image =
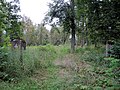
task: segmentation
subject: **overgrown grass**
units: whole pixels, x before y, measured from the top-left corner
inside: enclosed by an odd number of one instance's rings
[[[5,82],[0,82],[0,90],[40,90],[39,85],[35,82],[27,78],[28,79],[22,79],[21,81],[14,83],[16,82],[13,83],[12,81],[11,83]]]
[[[32,75],[34,71],[40,68],[41,69],[46,68],[50,66],[51,66],[52,62],[51,64],[52,60],[56,59],[54,58],[57,58],[58,54],[57,51],[56,51],[54,46],[50,45],[46,46],[35,46],[27,47],[27,50],[25,51],[23,51],[23,65],[21,65],[20,58],[20,51],[18,50],[14,50],[9,52],[8,57],[8,61],[9,65],[5,68],[7,68],[6,71],[7,69],[9,74],[10,72],[11,70],[11,73],[18,74],[16,77]],[[16,76],[11,75],[14,77]],[[14,71],[16,72],[13,72]]]
[[[118,90],[120,89],[119,85],[120,85],[118,81],[112,76],[109,75],[112,74],[108,72],[110,68],[108,67],[109,63],[106,63],[109,61],[105,61],[104,56],[104,48],[97,48],[91,47],[77,48],[75,54],[70,54],[70,50],[68,46],[69,45],[61,46],[57,46],[48,45],[44,46],[35,46],[27,47],[27,50],[23,52],[23,63],[24,69],[22,68],[21,67],[19,59],[19,51],[15,51],[9,52],[9,68],[7,65],[8,71],[9,74],[11,70],[11,82],[0,82],[0,90]],[[62,62],[62,61],[67,62],[68,65],[70,62],[70,66],[63,63],[62,65],[58,66],[57,67],[54,63],[55,61]]]
[[[118,72],[116,76],[115,73],[116,72],[112,71],[116,69],[115,68],[117,68],[118,60],[110,58],[114,61],[109,62],[107,58],[107,60],[105,60],[105,54],[104,56],[105,49],[103,48],[98,48],[88,47],[90,48],[86,47],[88,48],[78,48],[76,51],[76,57],[78,57],[77,62],[80,62],[81,60],[87,63],[93,67],[89,67],[89,69],[86,68],[86,70],[84,70],[84,79],[82,76],[82,78],[80,77],[78,78],[80,82],[82,80],[83,85],[85,85],[86,87],[86,89],[84,90],[89,89],[92,87],[92,89],[91,90],[93,89],[98,90],[104,90],[102,89],[109,90],[118,90],[120,89],[120,85],[119,87],[120,83],[118,77],[115,77],[118,75],[119,77]],[[78,76],[80,75],[81,77],[81,72],[78,72]],[[113,70],[113,66],[114,68]],[[110,66],[112,67],[109,67]],[[80,84],[81,86],[81,83]],[[86,85],[87,83],[87,86]]]
[[[43,72],[40,72],[40,74],[44,73],[45,74],[44,71],[49,73],[49,71],[52,72],[53,66],[54,66],[52,62],[58,57],[62,56],[68,53],[69,50],[68,47],[62,46],[63,47],[48,45],[44,46],[33,46],[27,47],[27,50],[23,51],[23,65],[21,65],[20,58],[20,51],[18,50],[9,50],[8,54],[8,58],[7,63],[5,67],[6,67],[6,71],[5,75],[6,80],[5,82],[1,81],[0,82],[1,88],[0,90],[36,90],[36,87],[37,89],[38,90],[39,90],[41,86],[40,85],[38,89],[37,85],[38,87],[38,84],[34,82],[36,81],[30,79],[30,78],[25,80],[25,82],[23,79],[30,77],[38,70]],[[42,75],[45,76],[46,76],[46,75]],[[7,83],[10,82],[12,83]],[[53,71],[54,73],[54,70]]]

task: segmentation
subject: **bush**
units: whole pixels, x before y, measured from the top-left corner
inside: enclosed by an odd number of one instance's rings
[[[114,58],[120,59],[120,42],[116,42],[118,43],[114,43],[116,44],[114,45],[113,46],[110,52],[111,52],[111,56],[116,57]]]
[[[106,75],[111,76],[109,77],[114,77],[116,80],[120,82],[120,78],[119,80],[120,74],[120,63],[119,65],[120,60],[115,58],[105,58],[104,60],[108,62],[107,65],[108,63],[108,69],[106,71]]]
[[[98,49],[94,48],[90,48],[89,47],[85,48],[80,48],[76,50],[76,53],[79,54],[80,59],[83,60],[91,62],[96,62],[96,64],[99,64],[103,62],[104,54],[103,55],[103,50]]]
[[[77,53],[79,59],[85,61],[86,61],[91,65],[93,66],[93,70],[92,68],[90,73],[93,73],[91,74],[90,75],[94,75],[93,76],[95,79],[92,80],[96,82],[95,83],[93,82],[94,84],[92,85],[96,85],[95,88],[95,90],[100,89],[100,90],[103,88],[100,88],[104,86],[103,85],[105,86],[106,90],[109,88],[114,88],[115,90],[119,90],[115,88],[120,88],[120,87],[116,86],[119,85],[120,79],[119,80],[120,74],[120,65],[119,63],[120,59],[112,58],[104,58],[104,50],[101,50],[93,48],[94,49],[90,48],[79,48],[76,53]],[[88,81],[86,82],[90,81],[90,84],[92,84],[91,79],[87,79]],[[87,75],[88,75],[90,74],[88,72]],[[86,77],[90,77],[91,76],[86,76]],[[85,80],[80,80],[83,81]],[[92,90],[91,88],[90,90]],[[99,87],[96,87],[97,86]]]
[[[7,79],[8,75],[6,72],[6,68],[8,64],[7,60],[8,56],[8,54],[5,47],[0,47],[0,79],[5,80]]]

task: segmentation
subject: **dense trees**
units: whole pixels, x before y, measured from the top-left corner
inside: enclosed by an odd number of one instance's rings
[[[119,17],[120,11],[120,2],[117,0],[72,0],[68,1],[60,0],[53,0],[53,2],[49,4],[49,8],[50,8],[46,17],[47,17],[46,21],[48,21],[53,27],[51,31],[50,32],[45,28],[44,24],[37,25],[33,25],[33,24],[29,17],[23,16],[22,23],[21,25],[21,16],[17,14],[20,11],[19,2],[20,1],[16,0],[10,2],[6,2],[6,0],[1,0],[0,3],[0,29],[0,44],[2,45],[4,33],[6,32],[6,37],[10,37],[10,39],[16,38],[21,36],[23,33],[23,38],[27,41],[28,45],[43,45],[54,41],[56,41],[50,38],[53,38],[55,34],[56,35],[60,34],[60,38],[56,39],[58,41],[62,41],[61,43],[65,42],[67,37],[67,40],[69,36],[65,36],[71,33],[72,37],[71,42],[71,48],[73,53],[75,49],[75,34],[77,35],[78,39],[78,45],[84,46],[85,44],[87,45],[90,43],[94,43],[96,47],[98,42],[106,44],[109,40],[111,40],[115,41],[119,41],[120,25],[120,15]],[[56,27],[58,27],[63,28],[58,32],[53,30],[58,30]],[[55,33],[51,36],[50,36],[53,32],[54,31]],[[55,20],[56,18],[55,22],[51,22]],[[59,26],[54,26],[57,25]]]
[[[59,25],[63,26],[65,31],[68,32],[70,32],[72,35],[71,45],[72,53],[74,50],[75,39],[75,35],[76,33],[79,38],[77,39],[80,41],[78,41],[81,45],[82,46],[86,44],[87,46],[89,42],[90,43],[94,43],[95,45],[96,46],[98,42],[106,44],[109,40],[117,41],[119,40],[120,26],[119,28],[120,20],[120,15],[119,17],[120,11],[120,2],[116,0],[71,0],[67,2],[66,2],[63,0],[53,0],[53,2],[49,4],[49,7],[50,9],[47,15],[47,17],[50,17],[49,22],[52,22],[52,20],[54,21],[53,17],[58,19],[56,24]]]
[[[120,15],[119,9],[120,11],[120,5],[119,1],[109,0],[107,0],[103,1],[105,0],[97,1],[95,0],[91,2],[90,3],[88,6],[89,10],[88,17],[88,28],[90,28],[90,35],[91,37],[96,43],[101,41],[102,43],[106,43],[106,56],[108,56],[108,42],[111,40],[115,42],[117,41],[118,42],[120,35],[119,37],[120,30],[119,25],[120,27],[119,21],[120,23],[120,18],[119,13]]]
[[[44,45],[49,43],[49,31],[45,28],[44,24],[40,24],[36,25],[38,24],[34,25],[30,18],[26,17],[28,16],[23,16],[22,20],[23,28],[23,37],[26,41],[27,45]]]
[[[71,40],[71,52],[74,52],[75,50],[75,27],[76,27],[75,23],[75,19],[74,4],[74,0],[69,1],[71,2],[66,2],[63,0],[54,0],[52,1],[54,2],[49,4],[50,10],[48,13],[48,16],[50,16],[50,20],[48,21],[52,22],[54,18],[57,18],[58,19],[57,23],[54,24],[64,25],[63,26],[65,31],[70,32],[71,32],[72,37]]]
[[[110,40],[116,40],[120,37],[119,36],[120,31],[118,27],[119,25],[120,19],[119,15],[120,3],[118,1],[110,0],[112,1],[108,0],[103,0],[99,1],[94,1],[90,3],[89,8],[89,25],[92,31],[93,28],[94,32],[91,33],[97,32],[95,34],[103,40],[105,41]]]
[[[18,13],[20,10],[19,4],[19,0],[15,0],[8,2],[5,0],[0,0],[0,79],[5,80],[10,80],[10,75],[11,77],[14,75],[12,75],[14,71],[10,70],[10,67],[12,68],[12,64],[11,66],[9,64],[11,63],[8,63],[8,52],[9,52],[7,48],[4,46],[8,46],[9,45],[8,43],[10,42],[10,38],[12,41],[12,39],[20,37],[21,33],[21,29],[22,27],[20,19],[21,17],[22,16],[18,15]]]
[[[34,43],[34,39],[35,37],[34,32],[35,28],[32,21],[31,20],[31,19],[26,16],[23,16],[22,20],[23,30],[23,37],[26,41],[27,45],[30,45]]]
[[[46,72],[49,81],[44,81],[40,84],[44,89],[52,87],[55,89],[55,84],[57,89],[62,88],[66,89],[69,85],[73,89],[93,89],[91,88],[100,89],[111,89],[115,87],[119,86],[120,82],[119,78],[120,76],[120,36],[120,4],[119,0],[68,0],[70,1],[62,0],[53,0],[53,2],[49,4],[49,10],[43,22],[39,24],[34,24],[30,18],[26,16],[21,17],[18,13],[20,11],[19,2],[18,0],[14,0],[10,2],[6,2],[6,0],[1,0],[0,3],[0,80],[5,80],[15,82],[16,87],[16,77],[20,78],[22,76],[29,75],[33,74],[34,70],[37,70],[37,72],[41,72],[41,70],[44,75]],[[8,47],[4,47],[10,45],[9,41],[15,38],[21,38],[25,40],[29,48],[25,51],[22,51],[22,48],[14,50]],[[65,82],[64,86],[61,87],[60,83],[64,83],[61,80],[56,83],[48,85],[48,82],[52,82],[54,81],[52,77],[53,75],[53,71],[55,71],[55,76],[58,75],[59,79],[61,79],[61,70],[62,70],[62,79],[66,74],[70,74],[70,81]],[[104,47],[98,48],[88,47],[82,48],[85,45],[91,45],[95,44],[96,47],[99,43]],[[49,23],[52,27],[50,31],[46,29],[45,24]],[[67,47],[70,41],[71,45],[71,52],[76,54],[70,54],[70,51],[68,47]],[[75,45],[76,43],[82,47],[78,47],[75,53]],[[105,43],[106,45],[106,53],[107,59],[105,56]],[[64,44],[67,43],[67,45],[62,46],[59,44]],[[52,73],[47,73],[51,70],[52,68]],[[59,63],[62,65],[55,66]],[[55,58],[57,62],[53,62]],[[64,70],[62,68],[65,63]],[[108,57],[108,52],[110,53],[109,56],[111,57]],[[49,79],[49,75],[51,75],[50,80]],[[55,47],[53,45],[59,45]],[[45,82],[45,88],[43,87]],[[42,46],[42,45],[46,45],[47,46]],[[110,51],[108,50],[110,47]],[[56,72],[60,72],[60,73],[56,73]],[[20,89],[19,84],[18,87]],[[45,44],[52,44],[48,45]],[[108,45],[113,44],[115,45]],[[34,46],[36,47],[29,47]],[[58,61],[61,60],[62,62]],[[93,78],[93,80],[90,79]],[[65,72],[68,71],[70,72]],[[56,77],[55,80],[56,82]]]
[[[5,38],[2,38],[3,32],[6,32],[6,37],[10,37],[10,39],[16,38],[20,36],[21,34],[21,21],[20,20],[21,16],[19,15],[18,14],[19,10],[20,12],[19,1],[20,0],[15,0],[10,2],[6,2],[6,0],[1,0],[0,3],[0,20],[1,18],[0,23],[0,41],[1,43],[0,44],[3,44],[2,40],[3,42],[3,39],[5,43]]]
[[[50,35],[50,40],[51,44],[56,45],[65,44],[69,39],[69,33],[66,33],[63,28],[64,27],[58,27],[54,26],[51,28]]]

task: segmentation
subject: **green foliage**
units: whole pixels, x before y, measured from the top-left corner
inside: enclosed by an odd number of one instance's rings
[[[89,47],[86,47],[82,48],[78,48],[76,51],[76,53],[80,53],[81,56],[79,57],[83,60],[85,60],[91,62],[95,62],[99,64],[100,64],[103,59],[104,55],[102,53],[104,52],[103,48],[97,48]]]
[[[8,54],[5,47],[0,47],[0,79],[6,80],[8,75],[6,72],[6,67],[8,64],[7,60],[8,58]]]
[[[120,19],[119,15],[120,11],[119,13],[120,3],[119,1],[110,0],[112,1],[106,0],[98,1],[94,0],[93,1],[89,1],[88,8],[89,9],[88,16],[88,26],[90,29],[90,36],[95,39],[98,38],[99,39],[102,38],[101,39],[105,40],[104,41],[113,39],[116,40],[118,39],[119,35],[118,33],[120,30],[118,29],[120,20],[119,17]],[[99,38],[98,37],[99,37],[101,38]]]
[[[2,48],[4,47],[0,48],[0,79],[6,81],[14,81],[14,80],[18,78],[16,77],[20,77],[23,75],[19,73],[23,70],[21,70],[21,66],[19,60],[20,59],[16,59],[19,57],[16,53],[10,52],[9,53],[7,48]]]
[[[103,50],[102,50],[98,48],[89,47],[79,48],[77,49],[75,54],[69,54],[70,50],[67,45],[63,46],[59,46],[48,45],[44,46],[33,46],[27,47],[27,51],[23,51],[23,60],[24,66],[23,64],[24,69],[22,68],[21,70],[21,67],[19,59],[19,50],[10,51],[8,54],[9,60],[8,58],[9,67],[7,69],[7,74],[9,75],[9,79],[11,76],[11,83],[3,82],[0,83],[0,89],[3,90],[17,90],[15,89],[22,90],[65,90],[63,89],[70,90],[100,90],[104,89],[109,90],[119,90],[119,75],[116,65],[118,65],[118,59],[110,58],[104,58],[103,54]],[[58,63],[64,61],[69,61],[71,67],[66,66],[62,67],[60,66],[56,66],[55,62],[58,61]],[[61,64],[64,65],[65,62]],[[78,67],[78,70],[75,68]],[[24,78],[28,77],[27,78],[27,79]]]
[[[116,42],[112,47],[110,51],[110,55],[111,57],[109,58],[105,58],[106,62],[108,62],[108,70],[106,70],[106,74],[112,77],[113,77],[118,81],[120,81],[119,79],[120,75],[120,63],[119,65],[120,61],[120,43],[118,42]]]
[[[32,81],[33,80],[31,80],[27,78],[28,79],[25,79],[18,82],[20,83],[14,82],[15,83],[11,82],[13,83],[4,82],[0,82],[0,90],[40,90],[39,84],[38,86],[37,83]]]
[[[120,67],[120,63],[119,65],[120,59],[110,58],[105,58],[106,62],[107,60],[108,66],[107,65],[108,69],[106,71],[106,75],[111,76],[109,77],[113,77],[118,81],[120,81],[119,79],[120,75],[120,69],[119,71]]]
[[[22,30],[21,32],[22,28],[22,25],[20,19],[21,19],[21,15],[17,14],[20,12],[20,5],[19,0],[15,0],[13,1],[7,2],[8,4],[7,3],[8,12],[7,19],[6,24],[7,22],[6,29],[7,35],[10,36],[10,39],[19,38],[22,34]]]
[[[53,65],[48,68],[47,69],[49,73],[49,77],[44,82],[42,85],[41,89],[46,90],[57,90],[55,89],[62,90],[64,89],[69,90],[102,90],[104,88],[105,90],[109,90],[115,89],[119,90],[119,84],[114,77],[115,76],[111,76],[107,75],[107,70],[110,69],[106,66],[111,64],[107,63],[106,63],[105,59],[104,61],[103,50],[99,49],[91,48],[86,47],[88,48],[80,48],[75,51],[77,51],[75,55],[75,56],[72,60],[78,64],[80,68],[79,67],[79,71],[74,70],[69,68],[63,67],[65,68],[55,67]],[[60,70],[62,69],[67,70],[65,71],[69,73],[61,78],[59,70]],[[72,59],[70,58],[66,58],[66,60]],[[64,57],[60,57],[62,61],[63,58]],[[65,48],[66,47],[62,48],[65,49]],[[65,52],[62,50],[61,50],[61,51]]]
[[[89,89],[92,85],[92,87],[92,89],[97,89],[98,87],[98,90],[100,89],[100,90],[104,87],[107,89],[105,90],[110,89],[116,89],[120,88],[119,85],[119,79],[120,75],[119,66],[120,68],[119,63],[119,59],[111,58],[105,58],[104,60],[104,56],[103,54],[104,50],[101,49],[103,48],[97,49],[88,47],[86,48],[79,48],[75,51],[77,51],[76,54],[78,56],[79,60],[77,61],[78,63],[80,59],[81,60],[88,62],[86,63],[90,63],[90,65],[94,66],[90,68],[89,66],[90,71],[89,69],[87,73],[83,75],[85,76],[83,80],[83,77],[78,79],[82,80],[80,79],[82,79],[83,82],[85,81],[85,78],[88,78],[86,82],[90,84],[87,84],[91,86],[89,87],[88,87]],[[81,72],[78,72],[80,75],[81,77]],[[83,71],[85,72],[87,70]],[[92,79],[92,80],[90,79],[91,77]],[[82,84],[84,85],[85,83]],[[93,85],[94,85],[93,87],[92,84]]]
[[[8,38],[12,39],[17,38],[21,36],[21,31],[22,27],[20,19],[21,17],[22,16],[18,15],[19,10],[20,12],[19,0],[15,0],[7,2],[6,0],[1,0],[0,3],[0,46],[8,45],[9,40],[6,38]]]
[[[6,81],[14,81],[21,77],[23,74],[19,72],[22,72],[21,65],[19,60],[19,56],[17,52],[13,52],[8,49],[9,48],[2,48],[4,47],[0,48],[0,52],[1,50],[0,55],[1,55],[0,58],[0,79]]]
[[[23,30],[23,37],[26,41],[28,46],[29,45],[30,46],[31,45],[35,46],[36,45],[45,45],[49,43],[50,42],[49,31],[45,28],[44,24],[33,25],[33,23],[30,18],[26,17],[28,16],[23,16],[22,21],[23,27],[24,25]]]
[[[52,45],[48,45],[46,46],[32,47],[28,47],[26,51],[23,51],[23,65],[21,65],[20,58],[20,50],[16,49],[17,50],[9,50],[7,51],[6,49],[2,48],[0,48],[0,79],[9,81],[13,81],[25,76],[29,76],[33,74],[35,70],[37,70],[39,68],[46,68],[52,65],[51,61],[55,59],[57,56],[57,54],[54,47]]]
[[[27,51],[24,52],[23,60],[24,64],[24,70],[27,74],[28,75],[33,74],[33,72],[39,68],[43,69],[48,67],[51,66],[52,62],[51,64],[52,60],[53,60],[57,57],[56,52],[53,46],[49,45],[45,46],[32,46],[27,48]]]
[[[59,57],[59,55],[63,56],[66,53],[68,53],[68,47],[62,46],[64,47],[60,47],[56,46],[57,47],[50,45],[46,45],[48,46],[35,46],[27,47],[27,50],[25,51],[23,51],[23,66],[21,66],[19,59],[20,55],[19,57],[20,52],[17,49],[13,51],[9,50],[8,55],[7,61],[7,65],[5,65],[6,68],[4,72],[8,72],[4,74],[6,75],[8,79],[6,79],[12,82],[10,83],[4,82],[0,82],[0,89],[3,90],[8,90],[6,89],[14,90],[18,89],[19,90],[33,90],[46,88],[48,87],[43,87],[47,85],[47,86],[52,88],[55,84],[53,83],[52,87],[51,84],[47,81],[39,81],[42,82],[40,85],[39,85],[32,80],[32,81],[28,79],[29,80],[22,80],[23,79],[29,76],[31,77],[31,76],[35,74],[38,69],[40,69],[40,73],[39,78],[47,75],[46,74],[45,72],[49,70],[48,75],[51,74],[53,75],[49,76],[54,78],[55,71],[58,69],[54,68],[53,62],[55,58]],[[44,86],[41,84],[44,82],[45,83]],[[51,78],[50,82],[53,81]],[[48,85],[46,84],[50,84],[50,86]],[[59,85],[59,80],[58,83]],[[2,55],[1,53],[0,55]],[[44,77],[46,78],[48,77]],[[56,80],[55,78],[54,80]],[[22,81],[20,81],[21,79]],[[57,88],[56,86],[55,88]],[[59,86],[60,88],[60,85]]]
[[[115,57],[116,58],[120,59],[120,42],[116,42],[113,46],[111,50],[110,51],[111,56]]]
[[[49,18],[45,21],[48,23],[50,23],[54,25],[60,25],[60,26],[62,25],[64,29],[64,31],[68,32],[68,33],[70,32],[72,37],[71,38],[71,52],[74,53],[75,49],[75,37],[76,31],[75,16],[75,11],[74,11],[75,9],[74,0],[70,0],[69,2],[62,0],[53,0],[53,2],[51,3],[49,3],[49,8],[50,8],[46,16],[47,17]],[[58,19],[56,23],[54,23],[54,19]]]

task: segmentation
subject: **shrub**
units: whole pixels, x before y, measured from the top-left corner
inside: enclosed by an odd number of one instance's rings
[[[114,44],[110,52],[111,52],[111,56],[116,57],[114,58],[120,59],[120,42],[118,42]]]
[[[8,75],[6,72],[6,67],[8,64],[7,60],[8,56],[8,54],[5,47],[0,47],[0,79],[5,80],[7,79]]]
[[[115,58],[105,58],[104,61],[105,59],[108,63],[108,69],[106,70],[106,74],[110,76],[111,77],[117,78],[115,79],[119,81],[120,81],[119,79],[120,75],[120,63],[119,65],[120,60]]]
[[[79,58],[82,60],[88,61],[91,62],[95,62],[97,64],[103,63],[104,53],[103,55],[103,50],[101,50],[93,48],[80,48],[76,50],[76,53],[79,54]]]

